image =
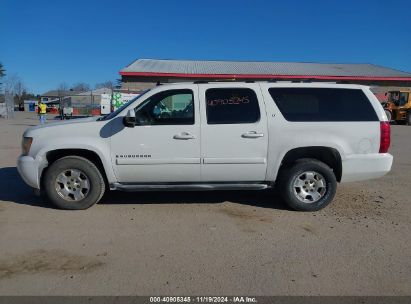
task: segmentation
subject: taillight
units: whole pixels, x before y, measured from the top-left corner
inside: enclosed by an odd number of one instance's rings
[[[387,153],[390,146],[390,123],[386,121],[382,122],[380,122],[380,144],[379,153]]]

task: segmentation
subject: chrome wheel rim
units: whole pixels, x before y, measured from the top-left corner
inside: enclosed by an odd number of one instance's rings
[[[59,196],[68,201],[79,201],[83,199],[88,195],[90,188],[90,184],[89,179],[85,173],[80,170],[76,169],[67,169],[58,174],[55,181],[55,189]]]
[[[306,171],[301,174],[294,180],[293,187],[295,196],[303,203],[314,203],[319,201],[325,195],[326,191],[326,180],[322,175],[317,172],[313,171]]]

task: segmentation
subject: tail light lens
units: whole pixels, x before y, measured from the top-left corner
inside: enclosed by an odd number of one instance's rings
[[[390,146],[390,123],[385,121],[384,122],[380,122],[380,144],[379,153],[387,153]]]

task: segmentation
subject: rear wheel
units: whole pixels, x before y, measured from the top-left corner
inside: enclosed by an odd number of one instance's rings
[[[45,173],[44,182],[44,187],[45,193],[49,201],[57,207],[63,209],[69,209],[74,210],[87,209],[99,201],[103,195],[105,190],[105,183],[100,171],[92,162],[84,158],[76,156],[68,156],[60,159],[56,161],[49,167]]]
[[[289,207],[296,210],[303,211],[316,211],[321,209],[328,205],[331,202],[335,195],[337,185],[336,178],[331,168],[322,162],[314,159],[302,159],[296,161],[290,166],[283,168],[279,178],[280,192],[281,195]]]

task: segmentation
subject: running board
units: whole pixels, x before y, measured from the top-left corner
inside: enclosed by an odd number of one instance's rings
[[[159,183],[151,184],[146,183],[136,184],[130,184],[114,183],[110,188],[111,190],[132,191],[201,191],[224,190],[261,190],[271,188],[271,184],[261,183],[188,183],[184,184],[184,183],[179,184],[175,183],[171,184],[164,183],[164,184]]]

